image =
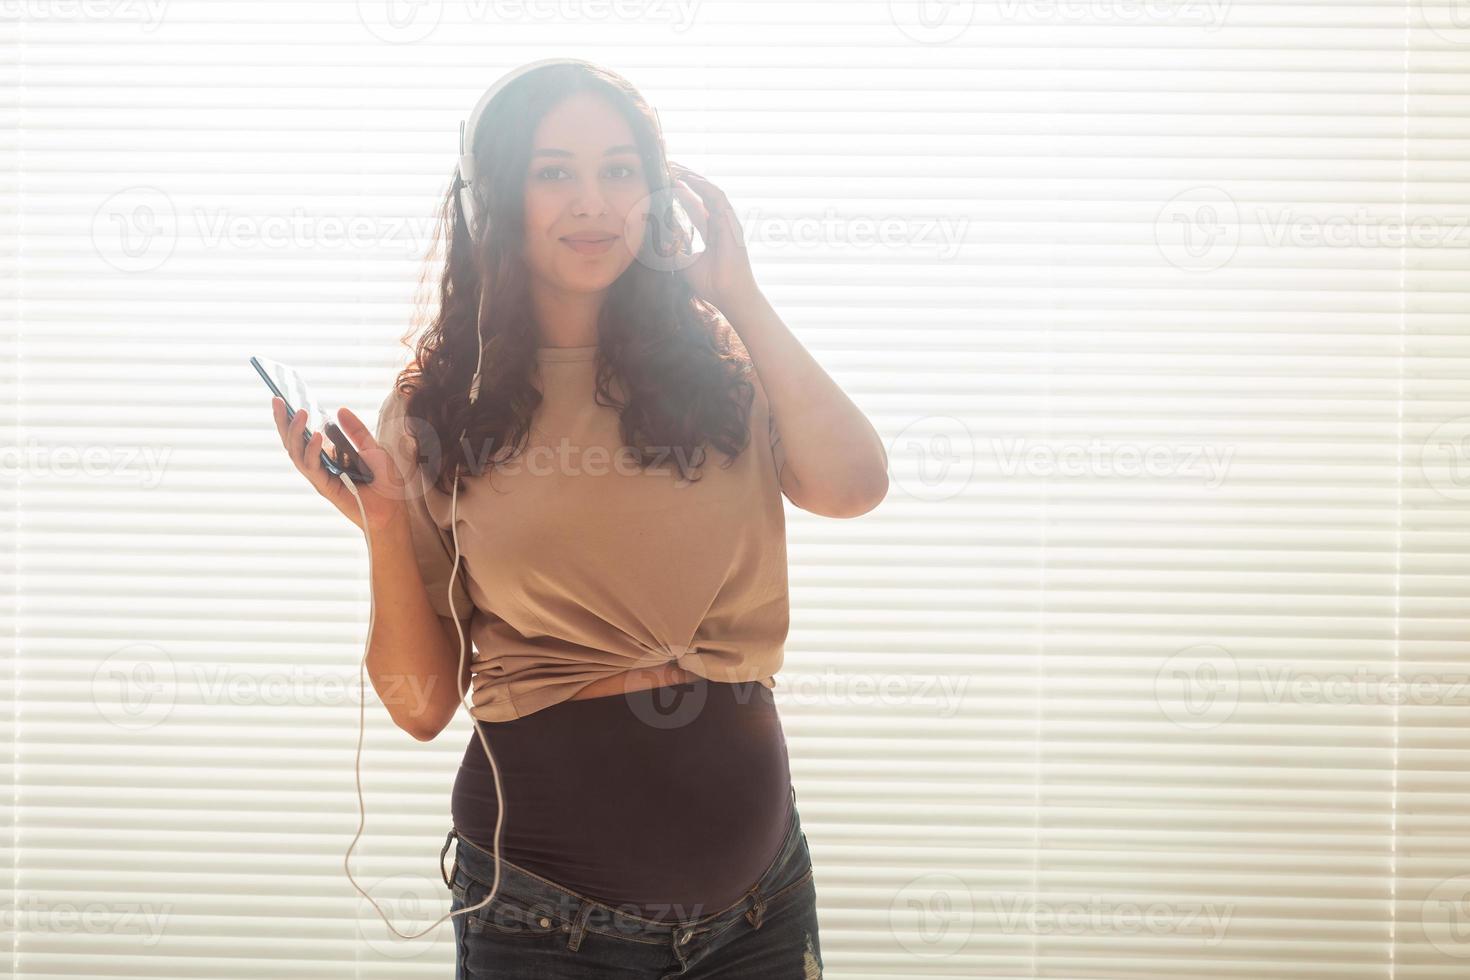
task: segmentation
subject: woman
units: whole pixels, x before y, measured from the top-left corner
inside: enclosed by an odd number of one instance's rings
[[[822,967],[810,856],[795,806],[784,737],[770,690],[781,663],[789,612],[782,494],[813,513],[844,518],[870,511],[887,491],[886,455],[875,429],[785,327],[756,286],[729,199],[706,179],[667,161],[656,115],[627,80],[583,61],[541,66],[510,82],[488,105],[474,136],[477,206],[488,221],[469,223],[452,185],[440,210],[444,260],[436,312],[381,408],[376,436],[346,408],[338,422],[377,476],[356,498],[319,466],[320,433],[301,445],[301,422],[274,408],[283,443],[311,484],[355,524],[368,520],[376,620],[366,666],[395,723],[421,740],[434,739],[459,709],[469,686],[476,722],[452,793],[453,909],[476,907],[499,881],[491,903],[454,918],[459,977],[820,977]],[[674,194],[707,245],[692,263],[657,214]],[[477,401],[466,396],[478,366],[482,381]],[[481,734],[493,753],[500,794]]]

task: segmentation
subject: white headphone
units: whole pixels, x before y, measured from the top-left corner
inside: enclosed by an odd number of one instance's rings
[[[479,176],[473,154],[475,135],[482,116],[490,103],[512,81],[536,69],[553,64],[577,64],[592,67],[582,59],[550,58],[524,64],[503,75],[478,100],[466,121],[461,121],[457,177],[460,183],[458,200],[473,239],[479,240],[482,219],[475,193]],[[461,697],[461,705],[469,716],[491,765],[496,787],[498,808],[494,847],[495,871],[490,893],[478,904],[450,912],[420,932],[410,935],[399,932],[375,901],[353,879],[348,861],[365,824],[360,768],[366,698],[360,698],[360,725],[357,755],[357,788],[360,812],[359,829],[344,857],[344,869],[353,886],[377,911],[391,932],[403,939],[415,939],[427,934],[448,918],[480,909],[491,902],[497,893],[500,879],[500,831],[505,811],[500,775],[484,733],[469,704]],[[455,681],[464,674],[466,646],[463,627],[454,604],[454,590],[460,563],[460,550],[457,529],[457,495],[461,462],[456,465],[450,523],[456,549],[447,597],[459,637],[459,665]],[[482,304],[477,302],[477,335],[479,355],[468,398],[473,405],[479,394],[484,345],[480,311]],[[369,582],[372,578],[372,550],[365,509],[357,488],[344,472],[340,477],[357,500],[362,515],[364,531],[369,537]],[[367,647],[370,648],[375,612],[371,603]],[[367,651],[365,647],[360,673],[365,669]]]
[[[474,153],[475,137],[483,115],[489,105],[506,86],[522,76],[540,68],[552,65],[579,65],[591,68],[592,64],[582,59],[568,58],[548,58],[527,63],[509,71],[484,92],[473,108],[468,119],[460,122],[459,153],[456,175],[459,185],[458,198],[472,241],[477,241],[483,231],[482,224],[484,220],[477,195],[479,175]],[[476,368],[468,395],[469,404],[474,405],[479,393],[484,343],[482,328],[483,293],[477,303],[477,330],[478,352]],[[456,472],[456,490],[458,477]]]
[[[481,213],[475,192],[479,175],[474,154],[475,136],[482,116],[490,103],[510,83],[530,72],[549,65],[578,65],[592,67],[591,63],[581,59],[567,58],[548,58],[527,63],[506,73],[481,96],[467,119],[460,123],[458,178],[462,182],[459,191],[459,202],[472,238],[478,239],[480,232]]]

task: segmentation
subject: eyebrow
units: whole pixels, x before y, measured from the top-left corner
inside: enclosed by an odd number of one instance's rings
[[[571,158],[575,155],[567,150],[556,148],[540,148],[533,152],[532,157],[545,156],[563,158]],[[607,156],[625,153],[635,153],[639,151],[635,145],[623,144],[607,148],[603,155]]]

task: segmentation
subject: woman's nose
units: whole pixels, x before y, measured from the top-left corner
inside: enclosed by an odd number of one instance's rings
[[[579,183],[572,205],[573,213],[578,215],[588,213],[603,214],[607,212],[607,203],[596,181]]]

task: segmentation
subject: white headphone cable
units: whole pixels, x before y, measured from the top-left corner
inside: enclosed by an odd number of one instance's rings
[[[480,909],[492,901],[498,891],[500,879],[500,838],[505,810],[502,787],[498,769],[482,728],[461,693],[459,701],[468,714],[490,762],[495,782],[498,808],[494,847],[495,871],[490,893],[478,904],[449,912],[420,932],[410,935],[399,932],[373,898],[357,884],[350,870],[350,856],[365,827],[365,805],[362,788],[360,767],[365,726],[365,667],[375,620],[375,605],[372,594],[372,556],[371,539],[365,507],[354,483],[345,472],[339,475],[358,503],[368,544],[370,610],[368,633],[359,672],[359,732],[355,763],[355,778],[359,809],[359,827],[343,858],[344,870],[353,886],[373,907],[393,934],[408,941],[426,935],[452,916]],[[457,466],[451,514],[451,525],[455,546],[454,564],[447,597],[459,637],[459,659],[454,681],[456,688],[464,673],[466,645],[463,626],[455,609],[453,591],[459,568],[460,552],[456,522],[459,467]],[[476,383],[479,373],[477,364]]]
[[[460,183],[457,197],[469,233],[473,239],[483,233],[474,188],[480,181],[473,151],[474,138],[481,116],[496,94],[516,78],[541,67],[553,64],[590,64],[579,59],[548,58],[524,64],[504,75],[482,95],[466,121],[462,121],[459,129],[460,153],[456,170]],[[365,808],[361,787],[360,764],[365,718],[365,698],[360,696],[360,722],[357,752],[356,777],[360,816],[359,828],[344,858],[344,869],[353,885],[373,906],[394,934],[408,940],[424,935],[455,914],[478,910],[494,899],[500,882],[500,841],[505,809],[500,774],[482,727],[462,695],[459,702],[469,716],[488,759],[494,776],[498,806],[494,848],[495,870],[490,894],[481,903],[444,915],[422,932],[407,936],[397,930],[371,897],[352,878],[348,860],[365,824]],[[454,679],[456,687],[464,673],[466,646],[463,627],[454,605],[454,586],[459,569],[460,557],[457,522],[457,496],[461,464],[456,465],[450,523],[455,545],[454,567],[450,579],[447,599],[459,637],[459,667]],[[365,509],[358,490],[346,473],[339,475],[357,500],[369,546],[370,613],[368,635],[359,675],[359,692],[365,691],[364,672],[375,616],[371,594],[372,550]],[[477,305],[478,358],[468,400],[472,406],[478,398],[484,352],[483,321],[485,296],[482,277]]]

